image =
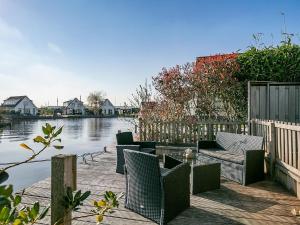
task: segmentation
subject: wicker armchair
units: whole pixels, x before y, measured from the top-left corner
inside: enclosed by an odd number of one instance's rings
[[[126,190],[125,207],[161,225],[165,224],[170,221],[190,206],[190,167],[187,163],[183,163],[171,169],[159,168],[159,157],[146,153],[139,152],[125,149],[124,152],[125,160]]]
[[[124,149],[128,149],[138,151],[144,152],[152,154],[156,154],[156,149],[155,151],[156,146],[156,142],[134,142],[132,132],[122,132],[117,134],[116,133],[117,145],[116,147],[117,151],[117,161],[116,172],[119,173],[124,174],[124,166],[125,162],[124,157],[124,152],[123,154]]]

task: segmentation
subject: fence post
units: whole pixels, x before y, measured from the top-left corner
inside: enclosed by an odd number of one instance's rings
[[[213,129],[213,125],[211,121],[208,123],[208,140],[213,140],[213,131],[214,133]]]
[[[138,124],[139,128],[139,141],[143,141],[142,138],[142,120],[143,119],[139,118],[139,126]]]
[[[77,160],[76,155],[64,155],[60,154],[62,155],[57,155],[52,157],[51,164],[51,225],[57,224],[58,225],[71,225],[72,214],[66,210],[63,203],[66,192],[67,187],[71,187],[73,191],[76,190],[76,186],[77,180],[76,176],[77,164]]]
[[[251,133],[249,134],[253,135],[257,135],[256,128],[256,121],[255,120],[251,120]]]
[[[135,124],[134,128],[135,126],[135,132],[134,133],[136,134],[138,129],[138,125]]]
[[[270,141],[269,145],[270,159],[270,174],[273,179],[275,176],[275,172],[276,154],[276,132],[275,123],[272,122],[270,125]]]

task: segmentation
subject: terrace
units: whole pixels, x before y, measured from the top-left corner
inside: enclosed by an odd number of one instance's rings
[[[243,186],[234,182],[222,179],[220,189],[195,195],[191,195],[191,207],[182,213],[169,223],[174,225],[178,224],[300,224],[300,219],[291,214],[292,208],[300,208],[300,201],[277,183],[270,180],[255,183],[248,186]],[[105,190],[111,190],[117,193],[121,192],[125,192],[125,179],[123,175],[115,173],[116,163],[116,150],[114,146],[107,148],[107,152],[94,158],[94,160],[87,160],[87,164],[79,162],[77,179],[78,189],[85,190],[92,190],[92,194],[80,210],[81,211],[73,213],[73,219],[72,224],[95,224],[95,219],[91,212],[91,207],[88,203],[99,198]],[[135,213],[124,208],[124,199],[121,199],[119,208],[115,210],[115,213],[107,215],[104,219],[103,224],[154,224],[153,222]],[[37,183],[26,189],[23,199],[24,203],[32,203],[36,201],[40,201],[42,205],[50,204],[51,188],[50,178]],[[48,216],[38,224],[50,224],[50,216]]]

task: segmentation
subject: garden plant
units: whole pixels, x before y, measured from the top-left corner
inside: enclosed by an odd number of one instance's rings
[[[6,225],[10,224],[14,225],[35,224],[39,221],[45,218],[51,206],[42,207],[39,202],[35,202],[32,206],[23,204],[22,200],[25,190],[20,193],[14,193],[13,185],[0,185],[0,225]],[[50,147],[60,150],[65,146],[60,145],[61,141],[60,134],[62,133],[63,127],[56,128],[47,123],[42,127],[43,135],[36,136],[33,140],[36,143],[40,143],[43,147],[39,150],[35,150],[23,142],[20,146],[31,153],[30,157],[24,161],[12,164],[0,169],[0,184],[4,183],[9,177],[7,170],[12,168],[29,162],[35,159]],[[103,199],[93,202],[94,209],[90,212],[96,216],[96,223],[101,223],[106,213],[113,213],[113,208],[118,207],[119,203],[118,200],[122,197],[122,193],[118,195],[110,191],[106,191],[103,195]],[[73,192],[71,188],[67,188],[67,190],[64,203],[66,210],[75,211],[79,210],[85,200],[90,196],[91,192],[87,191],[83,193],[80,190]],[[59,225],[62,221],[58,220],[55,224]]]

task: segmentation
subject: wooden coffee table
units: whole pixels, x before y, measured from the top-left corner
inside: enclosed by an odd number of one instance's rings
[[[197,153],[194,154],[192,159],[188,159],[182,155],[184,153],[173,153],[169,154],[164,154],[164,167],[170,169],[184,162],[188,162],[191,167],[190,182],[191,193],[194,194],[211,190],[218,189],[220,188],[220,173],[221,167],[220,163],[216,162],[211,159]]]

